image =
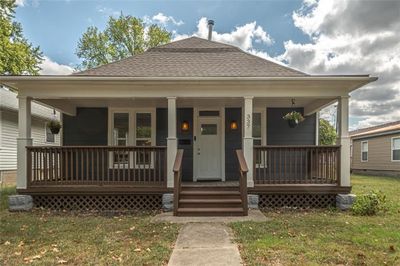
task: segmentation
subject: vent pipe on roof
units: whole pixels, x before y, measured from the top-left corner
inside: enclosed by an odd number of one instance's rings
[[[211,41],[212,39],[212,32],[214,24],[214,21],[212,20],[208,20],[208,40]]]

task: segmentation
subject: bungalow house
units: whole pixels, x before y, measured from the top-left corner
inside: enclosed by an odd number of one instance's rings
[[[18,125],[18,103],[17,94],[4,87],[0,86],[0,181],[2,184],[15,185],[16,181],[17,159],[17,147]],[[55,145],[59,145],[60,139],[58,135],[53,135],[46,126],[46,123],[55,118],[59,119],[59,113],[54,113],[53,109],[33,102],[32,107],[32,113],[31,134],[34,146]]]
[[[400,176],[400,121],[397,121],[372,127],[357,130],[350,132],[351,142],[351,169],[353,173],[362,174],[369,174],[393,176]]]
[[[349,93],[377,79],[368,75],[340,75],[328,76],[310,75],[249,54],[234,46],[195,37],[193,37],[152,48],[142,54],[68,76],[2,76],[0,82],[19,91],[18,193],[32,195],[36,205],[58,208],[160,208],[163,195],[173,195],[175,215],[247,215],[247,194],[258,195],[260,207],[289,205],[322,206],[334,203],[336,193],[350,193],[350,140],[348,132]],[[61,111],[63,124],[62,147],[31,146],[31,100],[44,103]],[[337,146],[317,146],[317,111],[334,102],[338,102],[339,137]],[[293,129],[282,116],[294,110],[305,115],[305,120]]]

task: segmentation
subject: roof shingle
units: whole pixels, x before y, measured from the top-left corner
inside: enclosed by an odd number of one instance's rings
[[[149,50],[141,54],[133,56],[108,64],[95,68],[76,73],[73,75],[96,76],[113,76],[136,77],[274,77],[307,76],[307,74],[278,64],[247,53],[236,47],[229,45],[203,39],[196,37],[189,38],[156,47]]]

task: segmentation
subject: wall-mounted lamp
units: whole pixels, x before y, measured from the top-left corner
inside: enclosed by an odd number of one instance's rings
[[[183,121],[181,125],[181,130],[184,131],[188,131],[190,126],[189,127],[189,122],[187,121]]]
[[[230,129],[233,130],[237,130],[238,128],[238,124],[236,120],[232,120],[230,123]]]

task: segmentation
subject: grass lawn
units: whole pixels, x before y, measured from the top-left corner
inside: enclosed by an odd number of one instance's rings
[[[236,239],[240,246],[242,257],[248,265],[348,265],[400,265],[400,179],[385,177],[352,176],[353,193],[358,194],[374,190],[382,190],[387,196],[389,209],[387,213],[372,217],[365,217],[353,216],[350,212],[330,211],[271,211],[264,213],[272,220],[265,223],[235,223],[231,225],[234,231]]]
[[[27,263],[34,265],[53,265],[57,264],[76,265],[160,265],[167,264],[169,258],[178,233],[178,226],[170,224],[153,224],[149,222],[150,215],[128,215],[113,217],[107,217],[96,215],[78,215],[63,213],[56,214],[38,210],[31,213],[8,213],[6,203],[7,195],[15,192],[15,188],[6,188],[2,193],[0,209],[0,265],[19,265]]]

